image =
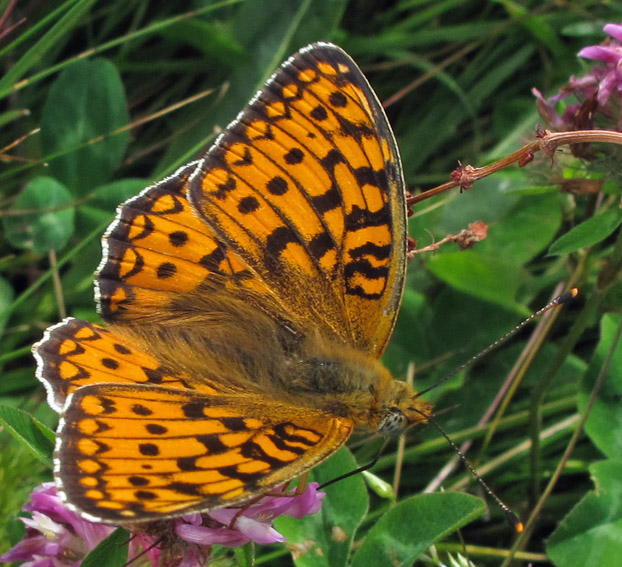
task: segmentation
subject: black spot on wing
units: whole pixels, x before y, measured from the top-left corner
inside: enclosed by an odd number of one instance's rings
[[[155,435],[161,435],[167,433],[168,431],[167,427],[165,427],[159,424],[154,423],[150,423],[145,426],[145,428],[148,432],[149,433]]]
[[[116,343],[114,344],[114,348],[119,354],[128,355],[126,354],[131,354],[131,349],[130,349],[124,345]]]
[[[340,190],[334,185],[327,191],[320,195],[314,196],[311,198],[311,202],[314,209],[320,215],[339,207],[341,207],[343,203]]]
[[[245,215],[256,211],[259,207],[259,201],[253,196],[248,196],[241,199],[238,205],[238,210],[241,214]]]
[[[313,238],[310,242],[308,247],[311,254],[315,259],[319,259],[323,257],[328,251],[334,249],[335,247],[333,240],[329,233],[325,232],[322,232],[313,237]]]
[[[111,358],[106,357],[101,359],[101,364],[106,368],[111,370],[115,370],[119,368],[119,363],[118,361]]]
[[[180,230],[170,233],[168,237],[170,242],[172,246],[176,247],[180,247],[185,245],[188,240],[188,236],[187,232]]]
[[[266,185],[266,187],[271,194],[279,196],[284,195],[288,190],[288,186],[287,182],[284,178],[279,176],[276,176],[270,179]]]
[[[150,443],[140,443],[138,448],[141,454],[145,456],[155,456],[159,455],[159,448],[156,444]]]
[[[134,404],[131,409],[131,410],[135,415],[146,416],[152,415],[153,411],[148,408],[140,404]]]
[[[167,279],[173,277],[177,272],[177,268],[174,263],[168,262],[163,262],[157,267],[156,272],[156,276],[160,279]]]
[[[285,161],[288,165],[295,165],[301,163],[304,158],[304,152],[299,148],[292,148],[286,153],[284,157]]]

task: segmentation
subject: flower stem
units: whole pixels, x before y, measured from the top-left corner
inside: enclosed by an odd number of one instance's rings
[[[460,165],[451,175],[452,180],[407,199],[407,205],[411,207],[422,201],[456,187],[466,190],[471,188],[476,181],[499,171],[515,163],[522,167],[532,161],[535,152],[542,151],[553,159],[558,146],[595,142],[613,143],[622,145],[622,133],[608,130],[582,130],[580,131],[558,132],[550,132],[546,131],[538,139],[527,144],[512,154],[483,167],[464,166]]]

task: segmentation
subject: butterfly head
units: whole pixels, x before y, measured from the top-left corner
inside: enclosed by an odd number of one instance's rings
[[[423,401],[419,395],[407,383],[400,381],[394,380],[390,383],[389,390],[385,394],[380,417],[376,431],[384,436],[393,436],[398,435],[415,424],[427,421],[427,416],[431,414],[432,410],[432,404],[428,402]]]

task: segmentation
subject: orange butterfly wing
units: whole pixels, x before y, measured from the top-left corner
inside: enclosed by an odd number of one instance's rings
[[[269,290],[253,276],[243,261],[225,245],[196,214],[187,200],[187,178],[196,169],[197,161],[183,167],[172,176],[150,187],[118,208],[117,217],[107,231],[103,239],[104,255],[96,276],[96,297],[100,313],[105,320],[112,322],[134,321],[141,318],[174,317],[182,310],[179,306],[180,299],[192,292],[204,289],[244,287],[256,293],[270,294]]]
[[[105,327],[72,318],[67,318],[61,322],[48,328],[41,340],[32,347],[38,364],[37,375],[48,390],[48,404],[60,413],[65,405],[67,396],[82,386],[101,383],[114,384],[156,385],[171,388],[192,388],[196,386],[189,377],[167,371],[156,358],[145,353],[142,346],[137,344],[128,336],[118,334]],[[199,385],[203,393],[216,393],[215,389],[209,387],[205,382]]]
[[[109,321],[175,317],[192,298],[193,292],[204,294],[224,288],[243,297],[280,318],[287,318],[290,327],[312,328],[380,357],[392,330],[402,294],[405,270],[406,216],[403,179],[397,147],[384,112],[360,70],[348,55],[335,46],[321,45],[300,52],[283,65],[201,161],[189,165],[122,205],[104,240],[105,253],[97,276],[96,291],[101,315]]]
[[[205,396],[192,391],[167,389],[160,387],[105,384],[80,388],[72,396],[59,431],[61,442],[57,445],[58,473],[63,480],[62,490],[67,500],[93,519],[117,522],[158,519],[235,504],[280,485],[316,464],[338,448],[350,434],[353,425],[349,420],[335,418],[318,411],[301,409],[258,397]]]
[[[406,255],[406,210],[403,179],[397,146],[382,107],[362,73],[347,54],[335,46],[321,44],[305,49],[288,60],[222,135],[189,179],[189,199],[210,227],[271,289],[277,291],[288,309],[297,315],[294,319],[378,357],[382,353],[393,328],[403,289]]]
[[[281,485],[310,468],[339,448],[352,432],[352,421],[334,417],[326,412],[291,405],[246,389],[242,392],[231,384],[209,383],[209,367],[199,381],[196,376],[170,371],[154,356],[145,352],[145,345],[117,325],[111,329],[69,317],[62,322],[49,328],[34,350],[38,365],[38,375],[48,390],[50,405],[62,414],[57,434],[55,470],[60,491],[70,506],[92,520],[112,522],[147,521],[239,503]]]
[[[323,411],[298,407],[279,399],[275,384],[262,393],[247,372],[259,358],[281,353],[311,332],[378,358],[387,344],[401,298],[405,268],[406,216],[404,190],[397,147],[381,106],[356,64],[340,48],[320,43],[303,50],[286,62],[224,133],[202,161],[188,165],[119,207],[116,219],[104,237],[104,257],[97,274],[96,295],[102,317],[113,324],[112,330],[71,319],[51,328],[35,347],[39,376],[50,392],[51,405],[63,413],[56,452],[57,476],[69,501],[92,519],[142,521],[243,502],[298,475],[329,456],[350,437],[352,422]],[[282,350],[252,352],[252,344],[269,339]],[[225,361],[222,357],[230,344],[244,354]],[[202,407],[202,419],[195,419],[182,408]],[[140,400],[149,401],[149,413],[141,414]],[[243,335],[248,317],[257,325]]]

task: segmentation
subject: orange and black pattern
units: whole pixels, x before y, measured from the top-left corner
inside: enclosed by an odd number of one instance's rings
[[[49,328],[41,342],[35,345],[35,354],[39,367],[39,374],[46,379],[44,383],[48,388],[48,403],[57,411],[62,411],[67,396],[79,387],[92,384],[109,383],[148,385],[155,385],[173,388],[192,388],[191,381],[168,373],[155,358],[145,353],[142,348],[132,343],[130,337],[118,335],[104,327],[73,318],[67,318],[60,323]],[[204,384],[200,387],[206,394],[216,391]]]
[[[215,234],[195,214],[186,197],[188,175],[196,169],[196,162],[184,166],[173,176],[149,188],[120,207],[117,218],[104,237],[105,254],[96,278],[96,294],[101,315],[109,322],[121,321],[126,318],[131,320],[139,316],[149,317],[162,312],[174,312],[180,297],[196,289],[209,280],[211,285],[219,287],[244,285],[256,292],[266,292],[262,285],[253,278],[245,264],[221,242]]]
[[[323,458],[327,447],[338,446],[351,430],[348,420],[328,419],[321,412],[308,412],[306,416],[290,407],[266,404],[260,399],[248,398],[241,405],[239,399],[222,396],[207,398],[188,391],[171,390],[164,388],[136,388],[107,384],[102,386],[81,388],[74,394],[59,435],[64,439],[59,451],[73,458],[61,463],[64,495],[68,500],[97,518],[104,517],[110,521],[147,520],[237,503],[248,499],[248,495],[259,493],[296,475],[299,459],[303,457],[313,464]]]
[[[395,140],[380,105],[360,70],[342,50],[318,47],[301,52],[284,64],[212,148],[190,180],[190,200],[215,231],[272,288],[287,294],[288,306],[297,310],[299,317],[317,326],[328,323],[335,334],[343,336],[345,342],[380,354],[394,325],[395,307],[401,298],[405,262],[406,214],[401,168]],[[321,323],[313,315],[321,310]]]
[[[406,258],[406,221],[405,192],[397,146],[382,107],[360,70],[347,54],[331,44],[313,44],[284,63],[202,159],[188,165],[121,205],[103,240],[103,257],[96,275],[96,299],[106,327],[71,318],[49,328],[33,349],[38,364],[37,377],[46,385],[50,405],[61,414],[55,454],[55,478],[68,505],[92,521],[143,522],[241,504],[280,486],[329,457],[348,439],[355,426],[386,433],[400,425],[424,420],[430,408],[407,385],[394,379],[378,360],[390,337],[402,296]]]

